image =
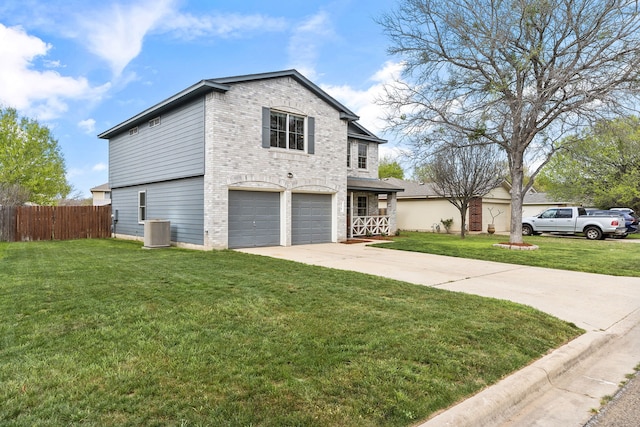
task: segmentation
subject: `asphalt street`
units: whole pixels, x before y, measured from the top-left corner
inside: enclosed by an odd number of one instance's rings
[[[584,426],[587,427],[635,427],[640,426],[640,379],[637,374],[623,387],[618,391],[610,402]]]

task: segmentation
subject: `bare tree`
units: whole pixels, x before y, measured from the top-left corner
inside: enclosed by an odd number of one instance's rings
[[[500,160],[500,153],[496,146],[490,145],[464,145],[460,146],[448,145],[434,155],[428,167],[430,178],[433,182],[436,193],[445,198],[459,210],[461,221],[461,238],[465,238],[466,226],[466,217],[471,200],[478,197],[482,197],[498,186],[504,179],[504,165]]]
[[[578,128],[613,113],[619,114],[634,105],[638,98],[640,63],[640,13],[638,0],[400,0],[400,8],[380,18],[380,22],[391,41],[390,53],[398,55],[405,61],[404,79],[388,86],[384,103],[389,109],[388,126],[412,139],[416,152],[443,142],[440,132],[444,129],[474,143],[494,143],[503,149],[508,160],[512,188],[511,243],[522,242],[522,200],[540,170],[559,147],[558,141]],[[530,167],[531,179],[526,184],[524,178],[525,162]]]
[[[20,206],[29,201],[30,195],[29,191],[25,188],[17,184],[0,183],[0,206],[10,207],[15,206]]]

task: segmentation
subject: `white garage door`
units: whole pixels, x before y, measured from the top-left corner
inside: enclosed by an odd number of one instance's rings
[[[314,194],[294,193],[292,196],[292,244],[296,245],[300,244],[323,243],[331,242],[332,232],[332,208],[331,195],[325,194]]]
[[[280,193],[268,192],[240,191],[229,191],[228,244],[229,248],[235,248],[269,246],[275,246],[280,245]]]

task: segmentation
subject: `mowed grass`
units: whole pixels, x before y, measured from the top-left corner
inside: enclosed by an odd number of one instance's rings
[[[80,240],[59,242],[0,243],[0,424],[4,426],[139,426],[408,426],[482,389],[582,333],[578,328],[528,307],[507,302],[454,293],[375,277],[228,251],[201,252],[177,249],[145,250],[136,242],[105,240]]]
[[[560,237],[548,235],[524,237],[524,242],[539,246],[538,250],[528,251],[512,250],[491,246],[496,243],[509,242],[509,236],[499,235],[477,234],[468,235],[463,239],[457,234],[408,232],[403,231],[393,242],[378,244],[377,246],[394,249],[458,257],[525,265],[620,276],[640,277],[640,243],[614,239],[599,241],[588,240],[583,237]],[[632,240],[639,237],[631,234],[627,239]]]

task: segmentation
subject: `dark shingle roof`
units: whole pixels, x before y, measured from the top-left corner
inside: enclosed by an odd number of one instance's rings
[[[234,84],[252,81],[286,77],[290,77],[294,79],[340,112],[340,118],[352,121],[359,120],[358,116],[301,74],[295,69],[281,71],[203,80],[128,119],[106,131],[99,134],[98,138],[108,139],[143,122],[147,121],[179,104],[198,96],[202,96],[210,91],[227,92]],[[360,126],[364,131],[374,138],[375,136]]]
[[[433,183],[423,183],[419,182],[402,180],[397,178],[384,178],[385,181],[394,186],[405,189],[402,191],[397,193],[397,198],[418,198],[441,197],[436,193],[435,188]]]
[[[375,179],[371,178],[367,178],[347,177],[347,189],[354,191],[367,191],[385,193],[393,193],[398,192],[403,190],[403,188],[395,185],[385,180]]]

